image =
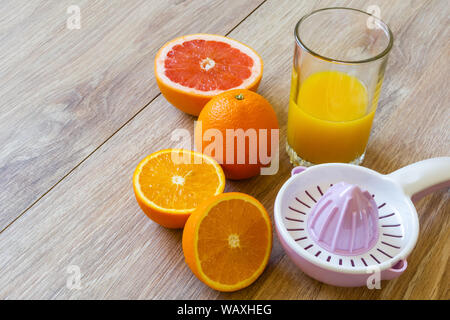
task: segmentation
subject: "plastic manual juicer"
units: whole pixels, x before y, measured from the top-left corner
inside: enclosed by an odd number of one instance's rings
[[[333,285],[350,287],[365,286],[369,277],[376,271],[380,272],[381,280],[393,279],[403,273],[407,266],[406,258],[415,246],[419,231],[417,212],[412,202],[437,189],[450,187],[450,156],[421,161],[398,170],[388,175],[384,175],[367,168],[348,164],[323,164],[308,168],[298,167],[293,169],[291,178],[282,186],[275,201],[274,212],[275,227],[283,247],[292,260],[308,275],[322,282]]]

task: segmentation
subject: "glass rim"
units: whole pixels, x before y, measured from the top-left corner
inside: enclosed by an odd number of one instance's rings
[[[311,12],[303,16],[297,23],[295,27],[294,33],[297,44],[307,52],[316,57],[329,62],[333,62],[347,64],[360,64],[375,61],[380,59],[387,55],[390,51],[393,45],[393,34],[390,28],[384,21],[377,17],[362,10],[353,8],[345,7],[328,7],[326,8],[318,9]],[[307,47],[302,41],[299,35],[299,31],[301,23],[313,15],[320,12],[330,10],[348,10],[355,11],[376,19],[381,25],[387,33],[389,41],[385,49],[380,53],[372,57],[366,59],[358,60],[341,60],[328,57],[322,55]]]

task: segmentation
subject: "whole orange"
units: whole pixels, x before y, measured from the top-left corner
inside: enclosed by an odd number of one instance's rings
[[[243,89],[236,89],[219,94],[208,102],[200,113],[195,129],[195,143],[197,150],[213,157],[221,164],[226,177],[230,179],[243,179],[255,176],[260,173],[261,167],[269,165],[272,154],[272,142],[278,147],[278,131],[279,127],[276,114],[271,105],[264,97],[252,91]]]

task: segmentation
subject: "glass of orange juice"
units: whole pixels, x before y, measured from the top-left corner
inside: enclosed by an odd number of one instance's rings
[[[382,20],[363,11],[349,8],[328,8],[315,11],[303,17],[297,24],[295,28],[296,47],[295,48],[288,118],[286,149],[293,164],[307,166],[320,163],[337,162],[359,164],[363,161],[382,84],[388,56],[393,44],[393,36],[389,28]]]

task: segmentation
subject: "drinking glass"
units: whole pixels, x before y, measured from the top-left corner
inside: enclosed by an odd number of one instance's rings
[[[292,164],[307,166],[320,163],[337,162],[359,164],[363,161],[382,84],[388,56],[393,44],[393,36],[388,26],[378,18],[360,10],[348,8],[325,8],[313,12],[300,19],[295,28],[295,38],[296,42],[292,74],[288,119],[287,140],[286,148]]]

